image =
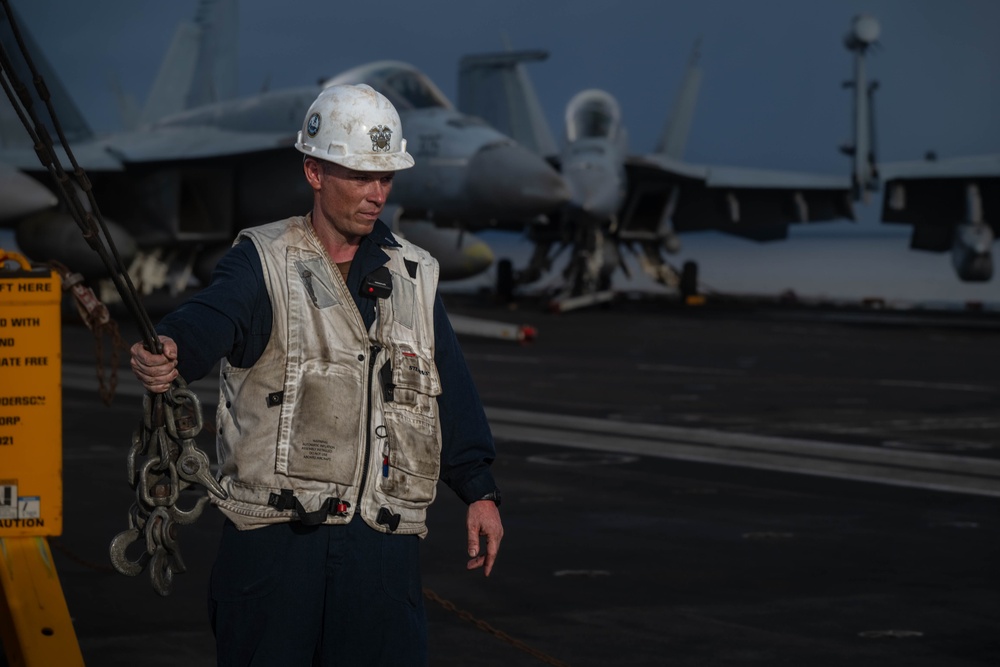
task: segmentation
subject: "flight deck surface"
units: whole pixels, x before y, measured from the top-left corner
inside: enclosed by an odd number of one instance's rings
[[[464,297],[445,297],[451,312],[537,326],[538,338],[529,345],[464,337],[460,340],[495,430],[506,535],[493,577],[465,571],[463,505],[443,486],[431,511],[422,557],[432,665],[907,665],[943,667],[1000,664],[997,558],[1000,554],[1000,482],[997,478],[1000,382],[993,359],[998,331],[995,316],[946,318],[781,309],[687,308],[621,302],[609,308],[553,315],[527,303],[515,310]],[[99,401],[90,333],[67,316],[64,325],[64,535],[51,539],[57,567],[87,665],[213,665],[214,645],[207,617],[206,586],[223,518],[214,508],[179,532],[187,572],[175,577],[170,597],[156,595],[146,574],[128,578],[109,568],[107,543],[126,526],[132,497],[124,461],[140,412],[140,388],[122,363],[118,394],[110,408]],[[211,421],[217,392],[212,377],[193,383]],[[199,443],[213,454],[211,439]],[[123,324],[129,343],[136,334]]]

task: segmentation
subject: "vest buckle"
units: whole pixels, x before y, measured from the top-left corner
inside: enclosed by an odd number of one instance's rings
[[[391,532],[395,532],[399,525],[401,518],[400,514],[395,514],[385,507],[381,507],[375,520],[378,524],[387,526]]]

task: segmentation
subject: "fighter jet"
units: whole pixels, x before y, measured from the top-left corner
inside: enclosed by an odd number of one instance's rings
[[[142,257],[160,262],[160,270],[145,270],[145,275],[164,275],[170,262],[205,280],[238,229],[308,210],[312,194],[301,174],[301,155],[291,147],[306,111],[323,86],[338,82],[367,82],[391,97],[400,113],[404,131],[417,159],[415,167],[397,175],[392,199],[399,211],[392,222],[405,236],[410,223],[432,221],[414,229],[442,253],[448,250],[444,237],[452,241],[455,252],[438,256],[444,280],[466,277],[484,270],[493,261],[490,249],[469,231],[437,230],[437,226],[473,228],[501,224],[508,220],[543,219],[565,201],[569,193],[561,177],[550,165],[483,122],[457,112],[426,75],[406,63],[377,63],[357,68],[325,83],[267,92],[249,97],[218,101],[164,116],[132,130],[101,137],[95,136],[20,23],[21,30],[52,94],[59,118],[66,128],[73,151],[93,182],[105,219],[111,221],[112,234],[134,243]],[[59,259],[70,266],[90,250],[81,244],[70,258],[50,234],[56,229],[73,228],[63,213],[44,211],[18,220],[17,244],[31,257]],[[31,146],[0,147],[0,162],[46,180]],[[18,52],[6,20],[0,24],[0,37],[9,54]],[[22,68],[20,78],[31,81]]]
[[[690,164],[681,159],[692,118],[701,75],[696,48],[675,106],[653,153],[630,154],[620,105],[607,91],[587,89],[570,100],[565,110],[566,133],[563,151],[557,153],[523,63],[548,57],[544,51],[510,52],[465,56],[460,63],[459,84],[460,109],[481,116],[525,145],[531,145],[558,166],[573,195],[560,224],[528,231],[536,247],[528,266],[517,272],[505,261],[498,265],[498,290],[536,280],[552,267],[553,253],[567,247],[571,250],[562,289],[551,305],[560,310],[607,300],[613,272],[619,267],[625,270],[621,249],[634,251],[643,270],[660,283],[679,288],[684,298],[696,296],[697,266],[688,262],[682,275],[667,262],[663,254],[679,250],[678,232],[710,229],[759,241],[786,239],[789,224],[853,218],[850,184],[845,177]]]
[[[873,46],[879,43],[880,25],[874,16],[864,14],[853,17],[850,29],[844,39],[845,47],[854,54],[854,79],[844,84],[853,90],[854,143],[843,150],[852,157],[853,191],[856,199],[866,201],[885,183],[881,209],[881,221],[891,224],[907,224],[912,226],[910,248],[917,250],[951,253],[953,267],[961,280],[971,282],[989,281],[993,274],[992,246],[1000,227],[1000,154],[940,159],[930,153],[924,161],[887,163],[878,164],[874,143],[874,123],[873,98],[879,83],[867,79],[866,58]]]

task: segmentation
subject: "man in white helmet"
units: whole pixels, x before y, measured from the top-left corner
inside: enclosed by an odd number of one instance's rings
[[[500,497],[489,468],[496,452],[485,414],[437,291],[438,264],[427,252],[393,236],[379,217],[391,189],[394,172],[412,166],[396,110],[386,98],[364,84],[326,88],[309,108],[296,144],[314,197],[311,213],[242,231],[215,271],[211,284],[157,325],[164,354],[154,355],[137,342],[132,348],[132,370],[148,390],[162,393],[179,374],[189,382],[205,375],[222,358],[217,444],[220,482],[229,498],[213,500],[227,518],[210,584],[210,609],[220,665],[425,665],[427,636],[418,565],[418,539],[426,535],[425,516],[441,478],[467,503],[468,568],[491,573],[503,532],[498,510]]]

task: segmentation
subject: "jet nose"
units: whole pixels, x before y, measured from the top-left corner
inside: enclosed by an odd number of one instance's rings
[[[571,193],[566,183],[557,171],[543,159],[519,145],[506,142],[498,142],[483,147],[472,156],[468,168],[468,182],[470,191],[483,207],[487,207],[498,212],[498,217],[524,218],[550,213],[569,201]]]

